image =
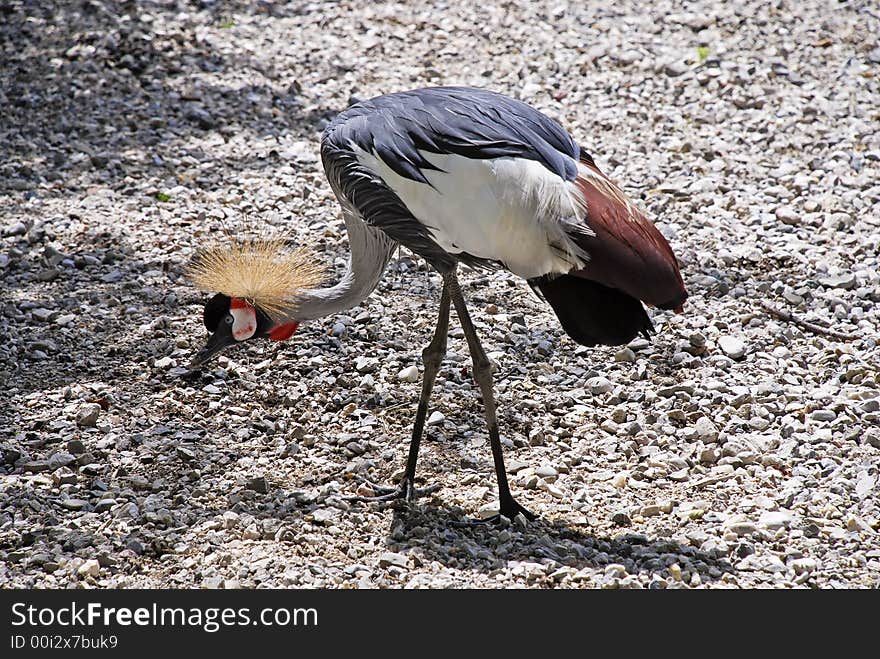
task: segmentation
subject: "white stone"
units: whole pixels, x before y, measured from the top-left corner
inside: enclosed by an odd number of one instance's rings
[[[101,411],[101,406],[95,403],[91,403],[82,406],[77,412],[76,417],[77,426],[85,427],[95,426]]]
[[[762,514],[758,521],[759,526],[771,530],[776,530],[781,528],[790,526],[792,521],[792,517],[790,513],[783,511],[769,511]]]
[[[820,278],[818,283],[827,288],[833,288],[847,290],[853,288],[856,283],[856,279],[854,273],[848,272],[850,273],[844,273],[834,276]]]
[[[866,472],[861,472],[855,486],[855,492],[860,498],[864,498],[870,494],[876,483],[875,478]]]
[[[727,519],[722,526],[727,530],[739,536],[749,535],[757,529],[757,526],[744,515],[734,515]]]
[[[596,395],[610,392],[613,387],[612,383],[606,378],[599,376],[588,379],[586,385],[592,394]]]
[[[399,371],[397,377],[399,381],[408,382],[414,382],[418,381],[419,377],[419,370],[415,365],[411,365]]]
[[[408,568],[408,560],[407,556],[399,553],[391,552],[384,552],[379,558],[379,567],[386,567],[395,566],[397,567]]]
[[[537,468],[535,472],[539,477],[547,479],[555,479],[558,475],[558,471],[551,466],[547,465],[544,465]]]
[[[796,225],[801,223],[801,214],[793,208],[789,206],[782,206],[777,208],[775,214],[778,220],[783,223],[789,225]]]
[[[629,475],[627,472],[618,472],[611,480],[612,486],[618,489],[622,489],[626,487],[628,481]]]
[[[716,441],[718,437],[718,430],[714,423],[707,417],[700,417],[696,422],[694,427],[699,438],[706,443],[711,443]]]
[[[615,361],[620,362],[635,362],[635,354],[633,350],[627,347],[624,347],[615,354]]]
[[[372,357],[362,357],[357,358],[355,365],[356,370],[360,373],[369,373],[376,370],[379,364],[379,359]]]
[[[741,340],[732,336],[727,335],[719,337],[718,342],[719,346],[725,355],[732,359],[740,359],[746,354],[746,344]]]

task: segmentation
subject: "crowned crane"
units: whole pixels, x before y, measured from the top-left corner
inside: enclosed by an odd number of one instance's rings
[[[433,337],[423,352],[424,373],[405,472],[400,484],[369,500],[414,499],[416,463],[433,384],[446,351],[450,304],[454,306],[472,357],[473,377],[481,393],[499,490],[499,514],[511,519],[520,514],[534,518],[511,494],[502,455],[490,363],[475,330],[456,273],[459,263],[476,268],[506,269],[522,278],[552,307],[566,334],[582,346],[626,344],[640,333],[647,337],[654,327],[642,303],[679,312],[687,294],[674,253],[663,235],[599,168],[591,156],[558,123],[523,102],[490,91],[463,87],[435,87],[384,95],[352,105],[336,117],[322,133],[321,153],[324,170],[341,207],[352,251],[342,280],[330,287],[316,286],[322,276],[313,259],[300,251],[280,258],[275,244],[249,244],[210,250],[193,264],[194,281],[202,290],[219,291],[204,307],[204,322],[212,336],[190,365],[196,369],[225,347],[256,338],[288,340],[301,322],[336,314],[362,302],[376,287],[398,244],[423,257],[443,277],[438,318]]]

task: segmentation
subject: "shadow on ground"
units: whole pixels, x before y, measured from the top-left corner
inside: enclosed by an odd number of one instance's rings
[[[580,570],[585,568],[603,570],[610,564],[621,564],[628,574],[649,573],[668,574],[667,567],[673,563],[684,563],[700,574],[702,582],[718,580],[725,573],[733,572],[732,566],[725,560],[664,538],[653,538],[637,533],[626,533],[613,538],[596,535],[561,521],[538,519],[521,528],[509,526],[510,541],[500,542],[498,526],[478,522],[465,526],[460,525],[469,521],[459,510],[428,505],[395,509],[391,529],[403,525],[402,538],[395,541],[402,551],[419,546],[423,560],[434,560],[450,567],[490,574],[511,561],[549,563]],[[436,534],[461,548],[452,555],[444,551],[432,550],[429,544],[417,543],[410,533],[414,527],[423,527],[430,534]],[[474,545],[487,551],[472,550]],[[465,543],[457,543],[457,539],[466,539]]]
[[[189,155],[210,163],[211,157],[190,144],[191,138],[251,136],[313,139],[326,120],[342,108],[303,111],[299,85],[290,71],[277,72],[246,54],[231,61],[197,33],[206,21],[222,26],[227,11],[267,13],[262,3],[197,3],[191,6],[93,2],[47,3],[25,1],[0,3],[0,60],[0,104],[4,109],[0,127],[0,190],[34,196],[45,182],[64,181],[69,192],[77,191],[75,176],[86,171],[89,181],[125,191],[127,175],[172,180],[181,173],[180,157]],[[240,171],[276,165],[265,153],[251,152],[232,163],[229,158],[213,163],[219,171]],[[182,32],[167,33],[156,27],[162,15],[172,18],[184,8],[194,15],[182,23]],[[191,179],[197,187],[216,185],[216,178],[196,174]]]

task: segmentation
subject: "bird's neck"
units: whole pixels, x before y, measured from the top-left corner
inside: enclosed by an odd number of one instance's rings
[[[396,245],[383,231],[366,225],[354,209],[343,203],[343,214],[348,233],[350,246],[350,257],[343,275],[338,283],[330,287],[311,289],[298,292],[296,309],[291,314],[296,320],[307,321],[338,313],[357,305],[368,296],[378,284]]]

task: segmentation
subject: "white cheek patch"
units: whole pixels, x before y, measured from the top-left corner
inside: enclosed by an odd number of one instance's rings
[[[254,335],[257,327],[257,322],[255,308],[248,306],[243,308],[231,308],[229,313],[233,316],[232,334],[235,340],[240,341],[246,340]]]

